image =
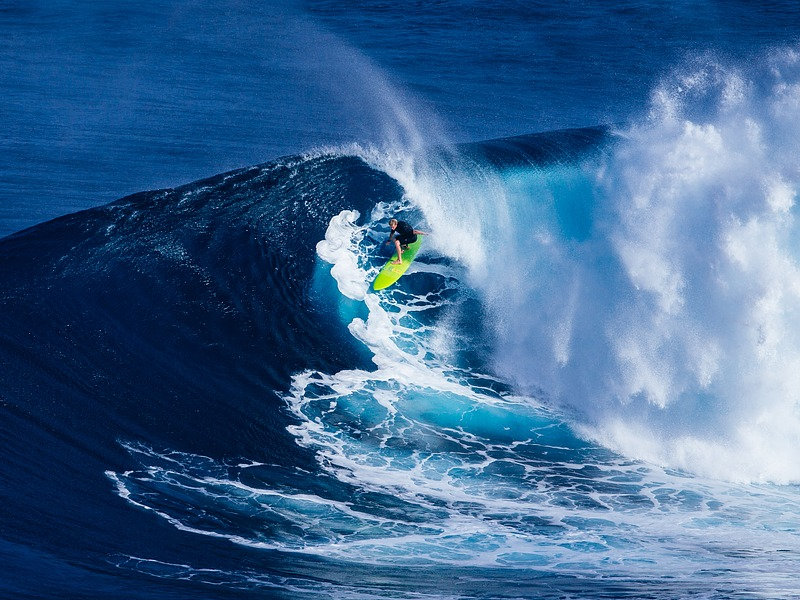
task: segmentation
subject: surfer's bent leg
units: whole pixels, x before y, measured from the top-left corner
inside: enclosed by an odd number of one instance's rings
[[[395,239],[395,243],[398,259],[394,261],[394,264],[401,264],[402,262],[402,248],[399,239]]]

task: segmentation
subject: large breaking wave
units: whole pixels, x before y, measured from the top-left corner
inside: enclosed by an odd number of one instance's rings
[[[798,444],[798,265],[794,200],[800,178],[794,151],[800,98],[795,54],[773,54],[767,81],[707,60],[671,77],[655,92],[651,115],[630,127],[570,130],[467,145],[393,149],[352,147],[287,158],[170,190],[148,192],[38,226],[2,240],[2,393],[6,496],[4,553],[27,544],[47,560],[58,555],[90,577],[121,577],[115,589],[137,590],[142,573],[156,590],[162,581],[181,581],[188,593],[202,596],[209,586],[328,595],[389,595],[410,578],[434,596],[450,593],[477,594],[489,583],[516,581],[518,571],[547,580],[556,595],[591,577],[601,594],[638,594],[641,576],[656,593],[696,586],[698,574],[708,578],[710,593],[788,591],[797,565],[796,451]],[[398,285],[376,295],[368,286],[383,261],[387,218],[399,214],[430,233],[414,266]],[[436,581],[421,583],[432,567],[449,570]]]

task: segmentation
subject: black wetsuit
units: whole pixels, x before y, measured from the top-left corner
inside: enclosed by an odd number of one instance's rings
[[[400,242],[401,246],[406,246],[417,241],[417,234],[414,233],[413,227],[404,221],[398,221],[395,229],[393,233],[397,236],[397,240]]]

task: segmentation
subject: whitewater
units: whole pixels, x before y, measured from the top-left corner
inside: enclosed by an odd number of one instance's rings
[[[610,151],[570,164],[488,167],[463,159],[424,157],[422,165],[377,165],[401,182],[413,215],[431,227],[433,251],[465,269],[456,276],[474,290],[486,315],[486,333],[492,346],[492,367],[521,389],[540,390],[557,403],[581,412],[587,435],[626,455],[716,478],[744,482],[796,483],[800,478],[794,457],[800,433],[798,417],[798,306],[797,233],[794,216],[797,176],[793,137],[786,135],[797,118],[796,53],[788,50],[770,58],[773,80],[759,88],[742,73],[710,60],[673,76],[654,92],[650,115],[639,124],[610,132]],[[357,268],[373,248],[359,251],[364,233],[401,207],[378,207],[360,230],[347,230],[359,215],[343,213],[332,224],[317,254],[334,265],[332,273],[343,296],[363,301],[373,273]]]

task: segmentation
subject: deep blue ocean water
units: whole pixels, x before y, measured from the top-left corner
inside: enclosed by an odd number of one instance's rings
[[[797,195],[800,185],[800,11],[794,2],[296,2],[0,2],[0,598],[800,598],[800,264]],[[387,257],[387,220],[397,215],[429,233],[410,272],[386,292],[372,293],[368,286]]]

